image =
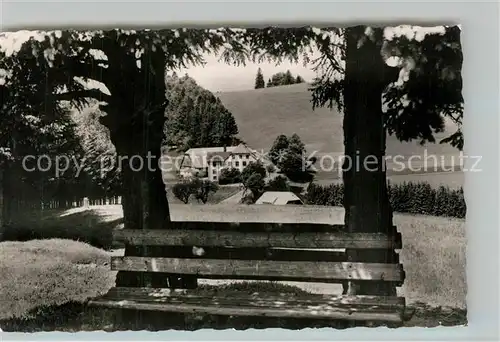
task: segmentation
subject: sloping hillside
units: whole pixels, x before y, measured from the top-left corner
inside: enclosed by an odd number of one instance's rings
[[[243,91],[227,92],[220,92],[216,94],[235,117],[239,130],[239,136],[253,148],[268,150],[276,137],[280,134],[290,135],[294,133],[298,134],[306,145],[308,152],[317,151],[319,156],[328,153],[343,152],[342,116],[335,109],[319,108],[313,111],[307,84],[294,85]],[[427,147],[427,154],[444,155],[455,155],[459,152],[454,148],[446,144],[429,144],[423,148],[418,142],[402,143],[392,136],[388,138],[387,154],[392,156],[399,155],[405,156],[416,155],[422,155]],[[455,132],[454,128],[450,125],[447,132]],[[437,135],[438,139],[447,136],[447,133]]]

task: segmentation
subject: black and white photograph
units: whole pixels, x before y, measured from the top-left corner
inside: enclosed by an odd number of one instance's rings
[[[461,25],[416,26],[412,25],[376,26],[352,25],[179,27],[159,29],[49,30],[17,30],[0,32],[0,332],[152,331],[213,329],[217,330],[335,328],[467,326],[466,242],[464,173],[481,171],[481,157],[464,154]]]

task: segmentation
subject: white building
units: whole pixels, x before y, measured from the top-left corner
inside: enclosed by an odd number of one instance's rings
[[[200,177],[207,178],[212,181],[218,182],[222,168],[233,168],[237,169],[241,172],[251,162],[261,160],[265,166],[268,162],[264,156],[256,151],[243,144],[237,146],[221,147],[197,148],[189,149],[185,154],[180,167],[180,176],[187,177],[196,175]]]

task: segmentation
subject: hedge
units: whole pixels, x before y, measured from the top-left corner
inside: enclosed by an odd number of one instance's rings
[[[465,218],[466,210],[466,206],[464,198],[463,188],[453,189],[443,186],[438,188],[434,188],[428,183],[423,182],[419,183],[408,182],[399,184],[388,184],[388,191],[392,208],[396,212],[461,218]],[[312,183],[308,186],[306,197],[307,203],[312,205],[343,206],[343,184],[332,184],[324,186]]]

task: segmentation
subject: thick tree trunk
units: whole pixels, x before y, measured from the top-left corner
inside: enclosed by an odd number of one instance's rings
[[[12,187],[11,166],[9,162],[5,162],[3,166],[2,174],[1,178],[2,184],[1,183],[2,189],[2,211],[1,215],[2,232],[9,225],[11,224],[12,216]]]
[[[110,128],[110,136],[116,148],[119,160],[117,166],[121,168],[123,177],[123,187],[122,204],[124,215],[124,229],[168,229],[171,221],[170,212],[161,170],[158,164],[161,157],[161,146],[163,134],[164,112],[160,110],[154,113],[143,113],[144,118],[137,120],[129,120],[118,124],[110,118],[102,122]],[[197,286],[197,277],[188,277],[175,274],[142,273],[141,275],[120,271],[117,276],[116,286],[139,287],[149,287],[192,288]],[[135,246],[125,245],[125,256],[162,256],[169,247]],[[126,115],[122,112],[123,117],[133,118],[133,112]],[[186,248],[186,254],[191,252],[191,248]]]
[[[382,28],[368,29],[363,26],[346,28],[346,65],[344,95],[345,106],[344,117],[344,128],[345,160],[343,173],[345,189],[344,199],[345,215],[345,225],[350,232],[381,232],[393,235],[392,212],[387,192],[385,165],[386,134],[382,109],[382,94],[385,88],[397,74],[397,70],[387,67],[381,56]],[[396,295],[395,285],[372,281],[374,282],[349,282],[347,293],[354,294]],[[393,250],[370,250],[362,251],[348,250],[347,254],[350,261],[377,262],[392,262]]]

